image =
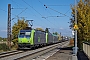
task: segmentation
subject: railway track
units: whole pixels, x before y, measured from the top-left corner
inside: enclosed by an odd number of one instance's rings
[[[21,53],[25,52],[24,51],[20,51],[14,50],[15,51],[11,51],[0,53],[0,58],[8,57],[9,56]]]
[[[63,47],[68,45],[69,41],[66,41],[64,42],[52,45],[45,47],[34,50],[27,51],[23,51],[13,52],[12,54],[12,52],[5,55],[5,54],[5,53],[0,55],[0,56],[4,55],[3,57],[0,57],[0,60],[31,60],[36,57],[45,53],[47,53],[47,52],[52,50],[58,47]]]

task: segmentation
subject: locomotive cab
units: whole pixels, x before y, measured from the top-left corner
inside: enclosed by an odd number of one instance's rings
[[[18,48],[30,48],[31,42],[31,30],[20,30],[18,37]]]

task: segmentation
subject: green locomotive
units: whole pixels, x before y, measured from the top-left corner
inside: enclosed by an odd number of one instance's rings
[[[48,45],[51,44],[59,42],[58,41],[58,37],[54,36],[49,32],[42,31],[38,30],[30,29],[32,30],[20,30],[19,34],[18,35],[18,49],[30,49],[35,47]]]

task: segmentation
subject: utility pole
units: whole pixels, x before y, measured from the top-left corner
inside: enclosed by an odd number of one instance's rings
[[[77,29],[75,29],[75,55],[77,55],[77,48],[78,50],[77,45]],[[75,23],[77,26],[77,7],[76,0],[75,1]]]
[[[7,29],[7,44],[9,47],[10,50],[11,46],[11,4],[8,4],[8,21],[7,26],[8,24]]]

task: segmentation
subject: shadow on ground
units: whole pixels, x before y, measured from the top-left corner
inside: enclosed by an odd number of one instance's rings
[[[79,50],[77,54],[77,56],[78,60],[89,60],[89,59],[86,54],[82,51]],[[73,51],[73,49],[72,49],[73,47],[65,47],[63,48],[59,48],[57,49],[64,50],[72,50]],[[63,53],[65,52],[61,52],[59,53]],[[72,51],[71,54],[73,54]]]
[[[78,59],[79,60],[89,60],[89,59],[83,51],[78,51],[77,55]]]
[[[63,50],[72,50],[72,47],[66,47],[62,48],[58,48],[58,49]]]

